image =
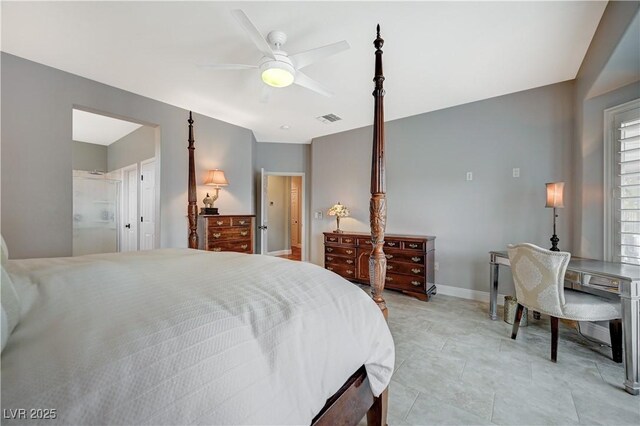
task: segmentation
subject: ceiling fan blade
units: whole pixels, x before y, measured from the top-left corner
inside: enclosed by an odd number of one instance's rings
[[[332,97],[334,94],[320,83],[312,79],[306,75],[297,70],[294,83],[298,85],[328,97]]]
[[[296,70],[305,67],[322,59],[333,55],[349,49],[350,47],[347,41],[343,40],[343,41],[338,42],[321,47],[298,53],[289,57],[294,63]]]
[[[199,64],[198,67],[200,68],[204,68],[216,70],[234,70],[255,69],[259,67],[257,65],[235,64]]]
[[[270,58],[275,59],[274,54],[269,44],[254,25],[243,11],[238,9],[232,11],[233,15],[244,28],[247,33],[258,49],[266,56]]]

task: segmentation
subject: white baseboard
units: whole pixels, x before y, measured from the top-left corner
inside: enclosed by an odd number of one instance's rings
[[[439,284],[436,284],[437,292],[439,294],[462,298],[464,299],[480,301],[489,303],[490,298],[490,294],[489,292],[474,290]],[[498,294],[498,305],[503,305],[505,294]]]
[[[292,253],[290,249],[286,250],[281,250],[269,252],[268,251],[267,255],[274,256],[291,255],[291,253]]]
[[[607,344],[611,344],[609,328],[592,322],[588,322],[580,321],[580,329],[583,334]]]

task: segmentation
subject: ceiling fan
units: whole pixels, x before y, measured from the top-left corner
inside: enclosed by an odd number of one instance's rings
[[[252,41],[263,55],[257,65],[239,64],[223,64],[201,65],[204,67],[216,70],[234,70],[257,69],[261,72],[262,81],[269,86],[278,88],[287,87],[293,83],[328,97],[333,96],[332,92],[320,83],[312,79],[299,70],[303,68],[325,58],[351,48],[345,40],[321,47],[290,55],[281,48],[286,43],[287,37],[283,31],[271,31],[265,39],[243,11],[238,9],[231,12],[243,27]],[[266,96],[263,92],[263,101]]]

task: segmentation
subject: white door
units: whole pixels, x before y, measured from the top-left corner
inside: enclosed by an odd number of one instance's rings
[[[155,160],[151,159],[141,163],[141,188],[140,237],[140,250],[150,250],[155,248]]]
[[[121,224],[121,236],[122,234],[120,249],[121,252],[134,251],[138,250],[138,165],[134,164],[123,169],[123,211],[123,216]]]
[[[260,254],[267,254],[268,250],[267,246],[268,240],[268,220],[267,215],[268,207],[267,209],[268,191],[268,178],[265,173],[265,169],[261,169],[260,189],[260,202],[261,222],[258,228],[261,235]]]

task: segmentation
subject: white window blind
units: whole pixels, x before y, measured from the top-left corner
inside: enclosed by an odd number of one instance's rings
[[[614,123],[617,137],[615,159],[616,187],[614,193],[614,232],[613,239],[614,245],[613,250],[614,260],[625,263],[640,265],[640,108],[635,108],[616,115]]]

